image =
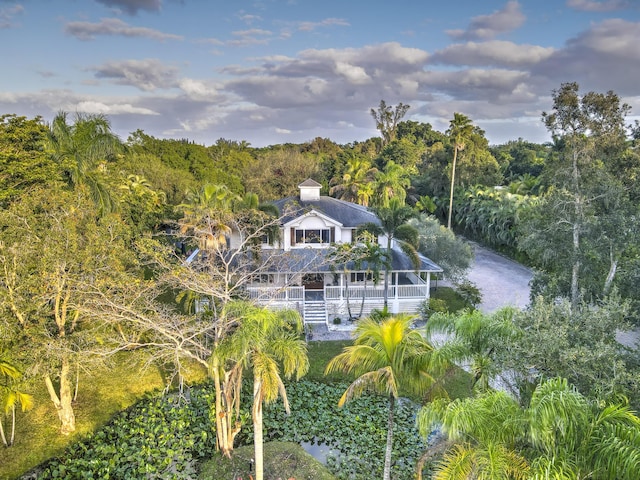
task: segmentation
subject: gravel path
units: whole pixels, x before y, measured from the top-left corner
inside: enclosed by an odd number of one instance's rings
[[[522,265],[481,246],[471,241],[470,243],[474,251],[474,261],[468,275],[468,279],[478,287],[482,294],[482,302],[479,306],[480,310],[486,313],[491,313],[500,308],[507,306],[526,307],[529,302],[530,289],[529,283],[533,276],[532,271]]]

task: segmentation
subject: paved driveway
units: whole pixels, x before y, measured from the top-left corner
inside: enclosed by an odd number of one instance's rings
[[[522,309],[528,305],[530,290],[529,283],[533,276],[532,271],[522,265],[482,247],[474,242],[470,242],[474,250],[475,258],[467,278],[478,287],[482,294],[482,302],[478,308],[485,313],[490,313],[504,306],[516,306]]]

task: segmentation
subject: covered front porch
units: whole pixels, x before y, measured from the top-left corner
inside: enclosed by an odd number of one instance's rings
[[[294,281],[299,274],[286,274],[282,282],[274,282],[269,285],[254,285],[246,288],[249,298],[263,304],[278,308],[292,308],[298,310],[306,323],[326,323],[330,328],[340,323],[369,315],[374,310],[384,308],[385,289],[383,280],[377,285],[370,281],[352,282],[346,277],[356,273],[368,274],[365,272],[349,272],[339,274],[335,285],[336,273],[322,273],[323,282],[306,283]],[[389,273],[389,284],[387,290],[387,303],[390,313],[415,313],[422,302],[429,299],[431,287],[431,272],[417,272],[395,271]]]

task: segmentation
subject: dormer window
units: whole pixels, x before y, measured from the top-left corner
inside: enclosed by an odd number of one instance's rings
[[[335,237],[334,228],[328,228],[326,229],[295,229],[295,236],[293,244],[328,244],[336,240],[332,237]]]
[[[296,244],[301,243],[331,243],[331,229],[328,228],[320,229],[313,228],[308,230],[302,229],[296,229]]]

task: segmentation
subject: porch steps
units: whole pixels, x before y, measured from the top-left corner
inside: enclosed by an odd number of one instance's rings
[[[310,323],[313,324],[326,324],[327,320],[327,311],[326,306],[324,301],[304,301],[304,322],[308,324]]]

